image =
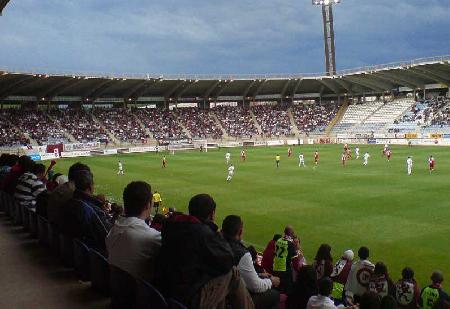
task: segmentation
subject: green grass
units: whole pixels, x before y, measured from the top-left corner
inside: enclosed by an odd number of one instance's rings
[[[231,149],[232,161],[236,167],[235,176],[231,183],[226,183],[227,169],[224,157],[226,150],[212,150],[207,153],[193,152],[183,152],[168,156],[168,168],[161,169],[161,154],[136,154],[59,160],[56,170],[65,172],[72,163],[81,161],[89,165],[94,171],[97,192],[106,194],[109,198],[120,203],[122,190],[131,180],[144,180],[151,183],[153,189],[161,192],[165,204],[186,212],[189,198],[198,193],[210,193],[218,204],[216,220],[219,226],[226,215],[237,214],[244,218],[244,240],[262,249],[275,233],[281,233],[287,224],[293,225],[302,242],[302,247],[310,263],[320,243],[330,243],[334,258],[338,258],[345,249],[352,248],[356,253],[361,244],[371,248],[371,261],[385,261],[393,279],[399,278],[403,266],[410,266],[415,270],[417,278],[422,285],[427,284],[429,276],[434,269],[441,269],[448,278],[450,274],[450,203],[449,194],[450,170],[449,149],[441,147],[409,147],[394,146],[391,162],[381,157],[381,146],[360,146],[362,155],[367,149],[371,154],[369,165],[364,167],[361,160],[351,160],[345,168],[340,165],[341,145],[295,146],[293,157],[287,158],[287,147],[273,148],[247,148],[247,163],[239,162],[239,149]],[[430,154],[434,154],[437,164],[435,174],[429,175],[427,159]],[[406,174],[406,157],[412,154],[414,161],[414,173],[411,177]],[[312,155],[315,149],[319,149],[321,156],[320,166],[313,170]],[[306,168],[299,168],[297,158],[300,151],[305,152]],[[117,162],[120,158],[124,164],[125,176],[117,176]],[[276,170],[274,158],[278,151],[282,157],[281,167]],[[448,280],[444,286],[449,287]]]

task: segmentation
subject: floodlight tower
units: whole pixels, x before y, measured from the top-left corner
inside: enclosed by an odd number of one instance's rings
[[[334,33],[333,11],[332,9],[333,5],[341,4],[341,0],[312,0],[312,5],[322,6],[323,23],[324,33],[325,49],[325,53],[326,67],[327,75],[331,76],[336,74],[335,50]]]

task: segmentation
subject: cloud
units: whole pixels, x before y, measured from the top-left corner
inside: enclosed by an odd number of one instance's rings
[[[0,36],[0,66],[5,67],[64,69],[78,71],[173,73],[271,73],[322,72],[324,59],[321,8],[312,6],[310,0],[227,0],[172,0],[158,1],[136,0],[23,0],[11,2],[0,19],[0,30],[5,34]],[[337,61],[339,69],[449,53],[450,41],[450,5],[445,1],[429,0],[425,6],[422,0],[343,0],[342,4],[335,8],[335,18]]]

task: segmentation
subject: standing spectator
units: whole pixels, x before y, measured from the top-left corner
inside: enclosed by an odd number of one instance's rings
[[[142,278],[150,282],[153,282],[156,261],[161,245],[161,233],[150,227],[144,222],[149,218],[152,210],[152,194],[150,185],[144,182],[139,181],[128,184],[123,193],[125,216],[118,219],[110,231],[106,239],[106,243],[109,263],[131,274],[136,278]]]
[[[94,189],[94,181],[93,174],[87,170],[79,170],[74,176],[75,191],[67,206],[62,209],[63,225],[63,233],[71,237],[79,239],[91,247],[102,252],[106,252],[105,239],[111,227],[110,217],[102,208],[105,204],[93,195]]]
[[[189,203],[189,215],[179,215],[165,223],[162,232],[162,243],[159,268],[161,272],[161,282],[164,295],[174,298],[192,308],[224,308],[226,300],[233,308],[253,308],[253,302],[243,282],[240,277],[239,272],[233,265],[233,253],[227,241],[223,238],[214,222],[215,216],[216,204],[212,197],[206,194],[200,194],[193,197]]]
[[[159,192],[155,191],[153,195],[153,201],[155,210],[155,214],[158,214],[158,211],[160,206],[162,202],[162,200],[161,196]]]
[[[420,298],[419,303],[422,309],[432,309],[436,303],[441,303],[450,302],[450,297],[447,293],[443,291],[442,287],[442,283],[444,280],[442,273],[439,271],[434,271],[431,276],[432,284],[422,289]]]
[[[354,263],[351,268],[345,287],[345,295],[347,304],[352,305],[357,304],[359,300],[364,293],[368,291],[368,287],[370,278],[374,269],[374,265],[368,260],[369,256],[369,249],[366,247],[361,247],[358,251],[358,255],[360,260]]]
[[[280,278],[266,274],[261,279],[258,275],[253,264],[252,258],[250,253],[242,243],[243,227],[243,222],[239,216],[229,215],[224,220],[222,226],[222,232],[225,238],[229,243],[234,255],[234,264],[238,269],[241,277],[250,293],[256,308],[266,309],[264,308],[277,308],[279,303],[280,293],[275,289],[280,283]]]
[[[275,251],[275,247],[276,241],[283,237],[279,234],[275,234],[272,239],[267,245],[263,253],[261,265],[268,273],[272,274],[273,272],[273,263]]]
[[[317,280],[319,280],[325,277],[330,277],[333,271],[333,265],[331,253],[331,246],[327,244],[322,244],[319,248],[315,257],[315,259],[313,265],[316,271],[317,276]]]
[[[28,171],[23,174],[20,178],[15,191],[14,198],[19,205],[29,208],[35,208],[37,196],[46,190],[44,183],[40,180],[45,173],[45,166],[42,164],[34,164],[32,171]]]
[[[390,278],[388,272],[387,266],[381,262],[377,262],[375,265],[374,272],[373,272],[369,281],[369,289],[370,291],[378,294],[381,298],[389,295],[394,297],[395,293],[395,288],[394,284]]]
[[[294,230],[291,226],[287,226],[284,231],[284,236],[278,240],[275,244],[275,252],[274,256],[273,265],[274,275],[278,276],[281,280],[280,289],[283,292],[288,292],[292,284],[293,279],[292,274],[292,259],[297,256],[298,250],[298,246],[299,242],[294,241],[297,237],[295,234]]]
[[[330,276],[334,283],[333,286],[333,291],[332,295],[335,300],[342,301],[344,296],[344,287],[346,282],[353,263],[354,253],[352,250],[346,250],[341,258],[336,263],[333,269],[331,276]]]
[[[17,162],[4,177],[2,185],[2,189],[7,193],[12,196],[14,195],[16,187],[19,181],[20,176],[27,172],[32,172],[35,163],[29,156],[23,155],[17,161]]]
[[[414,309],[419,307],[420,292],[419,287],[414,277],[414,272],[411,268],[407,267],[402,270],[402,278],[397,282],[395,286],[396,292],[396,300],[399,308],[406,309]]]
[[[293,285],[291,290],[288,294],[288,297],[286,305],[287,309],[305,309],[310,298],[318,293],[317,286],[317,282],[315,268],[311,265],[306,265],[299,269],[297,280]]]

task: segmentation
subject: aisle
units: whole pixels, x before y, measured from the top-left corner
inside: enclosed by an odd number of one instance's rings
[[[49,251],[43,248],[20,227],[14,226],[11,221],[4,214],[0,212],[0,308],[22,308],[26,309],[37,308],[107,308],[110,302],[108,298],[101,297],[90,289],[90,284],[78,281],[73,271],[63,267],[58,259],[50,255]]]

